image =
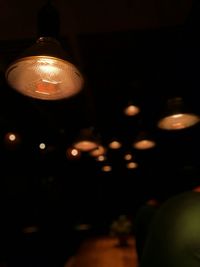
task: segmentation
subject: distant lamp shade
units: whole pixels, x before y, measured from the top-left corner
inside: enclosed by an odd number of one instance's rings
[[[94,134],[94,130],[91,126],[91,128],[86,128],[81,130],[79,135],[75,142],[74,141],[73,147],[83,152],[89,152],[94,150],[98,148],[99,146],[99,139],[95,133]]]
[[[94,157],[98,157],[105,154],[106,150],[102,145],[99,145],[98,147],[90,152],[90,155]]]
[[[102,162],[106,160],[106,156],[102,155],[101,155],[97,157],[96,158],[97,161]]]
[[[61,99],[68,98],[76,94],[82,89],[83,85],[83,78],[80,72],[73,64],[66,60],[66,56],[64,51],[59,43],[56,39],[48,37],[40,37],[33,46],[26,50],[22,56],[17,60],[12,63],[8,68],[6,72],[6,79],[9,85],[10,86],[17,91],[22,94],[33,98],[45,100],[57,100]]]
[[[156,146],[156,142],[153,140],[152,135],[148,130],[141,130],[138,134],[133,144],[133,147],[136,149],[141,150],[145,150],[153,148]]]
[[[155,147],[156,144],[155,141],[148,139],[143,139],[135,141],[133,145],[135,149],[144,150],[149,149]]]
[[[126,164],[126,167],[129,169],[134,169],[138,167],[138,164],[135,162],[130,162]]]
[[[121,148],[122,145],[121,142],[118,141],[118,140],[114,140],[109,143],[109,148],[113,149],[117,149]]]
[[[200,117],[197,115],[188,111],[184,106],[182,98],[177,97],[172,99],[168,100],[167,110],[166,110],[164,115],[158,122],[158,126],[160,129],[167,130],[178,130],[187,128],[192,126],[196,124],[200,121]]]
[[[102,166],[102,171],[105,172],[111,172],[112,171],[112,167],[109,165],[106,165]]]
[[[133,156],[132,155],[131,153],[128,153],[124,155],[124,159],[127,161],[131,160]]]
[[[128,105],[124,110],[124,114],[128,116],[134,116],[140,112],[140,111],[139,107],[136,106],[132,104]]]

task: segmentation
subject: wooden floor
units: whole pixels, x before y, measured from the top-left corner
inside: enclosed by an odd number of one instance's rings
[[[121,247],[117,246],[117,242],[116,238],[110,237],[104,237],[100,238],[86,241],[81,247],[77,255],[70,259],[65,265],[65,267],[137,267],[137,256],[135,248],[135,243],[134,239],[130,237],[128,241],[129,245],[126,247]]]

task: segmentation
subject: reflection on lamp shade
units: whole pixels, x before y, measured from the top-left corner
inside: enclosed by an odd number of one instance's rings
[[[66,59],[65,53],[62,49],[58,41],[52,38],[46,37],[40,37],[34,45],[25,51],[24,55],[20,58],[12,63],[8,68],[6,72],[6,78],[9,85],[16,90],[21,93],[27,96],[34,98],[45,100],[57,100],[67,98],[72,96],[78,93],[82,89],[83,83],[83,77],[75,66]]]
[[[157,124],[160,129],[169,130],[178,130],[190,127],[196,124],[200,121],[200,117],[196,114],[192,113],[183,101],[184,100],[180,97],[176,97],[168,100],[166,109],[163,115]]]

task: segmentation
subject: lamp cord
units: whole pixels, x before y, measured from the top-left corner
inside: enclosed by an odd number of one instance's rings
[[[57,39],[59,39],[60,31],[60,18],[58,10],[56,9],[51,0],[48,0],[44,6],[40,9],[37,17],[38,31],[38,37],[53,37]]]

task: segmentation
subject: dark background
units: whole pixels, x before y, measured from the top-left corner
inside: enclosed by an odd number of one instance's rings
[[[134,217],[137,208],[149,198],[157,198],[162,201],[179,192],[191,189],[199,184],[200,167],[199,156],[200,143],[199,139],[200,129],[199,124],[189,129],[170,132],[157,129],[156,123],[168,98],[180,95],[195,113],[200,114],[199,95],[199,66],[200,56],[199,43],[200,21],[199,16],[200,8],[197,1],[104,1],[97,3],[89,1],[78,1],[57,1],[53,2],[60,16],[60,30],[58,38],[70,57],[80,68],[85,78],[85,85],[81,93],[70,99],[59,101],[43,101],[31,99],[16,92],[7,86],[4,75],[7,65],[36,40],[39,31],[37,17],[44,3],[40,1],[28,2],[22,1],[1,3],[0,56],[1,75],[0,80],[0,161],[1,165],[0,186],[1,229],[5,240],[13,239],[14,234],[18,234],[24,226],[36,224],[49,233],[59,231],[58,242],[62,232],[67,234],[77,222],[88,222],[98,226],[105,225],[117,215],[124,213]],[[80,129],[93,125],[100,134],[102,143],[106,148],[113,137],[122,141],[122,149],[107,152],[107,160],[112,166],[112,171],[106,174],[101,171],[102,163],[97,162],[85,152],[79,160],[69,160],[66,156],[66,149],[71,146]],[[142,128],[148,129],[157,143],[156,147],[147,151],[136,151],[131,145]],[[124,106],[131,100],[135,100],[141,108],[141,113],[133,117],[126,117],[123,113]],[[130,151],[134,154],[139,167],[134,170],[127,170],[123,157],[125,153]],[[13,132],[19,135],[20,141],[17,145],[10,144],[4,139],[7,132]],[[39,150],[38,146],[41,141],[48,145],[45,151]]]

